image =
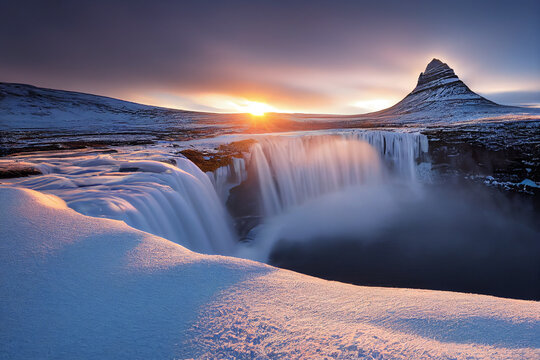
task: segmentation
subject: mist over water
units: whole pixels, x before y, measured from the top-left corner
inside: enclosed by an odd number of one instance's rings
[[[265,241],[273,242],[268,260],[272,264],[315,276],[358,284],[461,291],[530,299],[540,299],[540,231],[523,205],[514,203],[505,198],[478,188],[464,189],[445,189],[429,187],[414,191],[402,186],[383,186],[374,188],[350,189],[346,192],[331,194],[296,209],[269,224]]]
[[[384,132],[378,132],[383,140],[378,142],[358,136],[282,139],[268,139],[254,150],[252,156],[259,182],[264,221],[251,232],[253,240],[239,251],[239,255],[315,276],[357,284],[461,291],[529,299],[540,299],[540,228],[535,222],[532,204],[522,197],[512,199],[496,190],[463,184],[437,185],[420,178],[423,139],[397,133],[386,137]],[[400,151],[389,151],[395,145]]]

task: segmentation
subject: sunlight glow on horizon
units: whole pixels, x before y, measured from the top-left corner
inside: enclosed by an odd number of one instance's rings
[[[397,102],[393,100],[380,98],[381,99],[376,99],[357,101],[352,104],[354,107],[358,107],[360,109],[366,110],[369,112],[371,112],[385,109],[395,104]]]
[[[258,86],[235,84],[220,85],[219,89],[208,91],[197,89],[190,91],[183,91],[179,88],[159,89],[148,90],[143,88],[139,89],[130,88],[131,93],[127,100],[145,104],[183,110],[219,113],[240,113],[261,116],[267,113],[291,113],[345,115],[365,114],[382,110],[393,106],[406,96],[414,87],[420,74],[430,59],[436,58],[444,60],[472,90],[485,95],[489,99],[491,94],[499,103],[517,105],[524,103],[538,105],[537,101],[531,95],[518,104],[514,99],[518,96],[511,93],[522,91],[534,92],[537,88],[534,79],[518,84],[508,79],[504,75],[487,78],[480,76],[477,69],[455,55],[432,51],[429,55],[419,54],[404,67],[390,71],[377,69],[357,67],[350,69],[342,69],[329,75],[307,70],[301,71],[295,69],[294,73],[297,77],[297,81],[280,85],[275,88],[262,85]],[[292,70],[282,70],[275,68],[271,76],[276,77],[283,71],[282,77],[292,78]],[[119,93],[118,98],[127,99],[125,95]],[[506,93],[502,98],[498,93]],[[279,91],[281,86],[285,87],[283,91]]]
[[[264,103],[254,101],[246,100],[241,100],[243,101],[231,102],[231,104],[238,112],[245,113],[249,113],[255,116],[262,116],[268,112],[276,112],[276,109],[269,105]]]
[[[381,110],[397,103],[401,99],[393,94],[389,94],[388,98],[376,98],[361,100],[356,100],[363,97],[354,99],[354,96],[343,96],[342,108],[347,109],[346,111],[340,111],[338,107],[326,109],[318,109],[316,104],[313,108],[302,106],[291,108],[284,104],[284,107],[272,105],[268,103],[260,101],[249,100],[243,97],[239,97],[222,94],[208,94],[191,96],[187,95],[183,96],[165,93],[156,93],[147,95],[131,94],[128,96],[117,96],[120,98],[147,105],[164,107],[174,109],[193,111],[206,111],[218,113],[246,113],[255,116],[262,116],[269,112],[278,113],[333,114],[338,115],[355,114],[359,114]]]

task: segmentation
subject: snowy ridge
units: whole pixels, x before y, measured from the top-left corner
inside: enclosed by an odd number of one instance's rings
[[[124,358],[138,359],[159,358],[300,358],[484,359],[539,359],[540,303],[460,293],[356,286],[322,280],[240,259],[196,254],[170,241],[133,229],[118,221],[83,216],[68,208],[61,199],[31,190],[0,187],[0,226],[2,230],[0,260],[0,307],[1,311],[0,346],[5,358],[63,358],[67,359]]]
[[[23,84],[0,83],[0,130],[6,131],[19,130],[29,131],[35,130],[57,131],[59,136],[65,133],[76,132],[72,135],[88,133],[98,134],[131,133],[141,133],[145,131],[157,131],[191,129],[201,126],[210,116],[213,121],[220,121],[227,116],[217,114],[213,114],[164,108],[139,104],[107,97],[76,92],[42,88]]]

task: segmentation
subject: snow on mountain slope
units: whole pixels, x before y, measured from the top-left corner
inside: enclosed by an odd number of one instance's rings
[[[249,261],[225,257],[199,255],[166,240],[131,228],[119,221],[83,216],[68,208],[61,199],[30,190],[0,187],[0,319],[0,347],[4,358],[246,358],[374,358],[533,359],[540,358],[540,303],[467,294],[420,290],[362,287],[321,280]]]
[[[39,130],[102,134],[124,132],[136,132],[192,129],[208,125],[208,119],[218,123],[230,118],[230,115],[205,113],[164,108],[145,105],[119,100],[107,97],[75,92],[41,88],[29,85],[6,83],[0,83],[0,131],[20,131]]]
[[[390,108],[366,115],[384,118],[392,117],[396,122],[409,123],[432,123],[451,122],[485,118],[485,117],[508,114],[519,115],[536,115],[540,120],[540,110],[500,105],[488,100],[472,91],[466,84],[462,82],[451,68],[446,64],[437,59],[433,59],[427,66],[424,72],[420,74],[416,87],[402,100]]]
[[[301,121],[315,120],[320,121],[333,121],[336,127],[393,126],[411,125],[416,126],[441,126],[460,123],[473,122],[477,123],[533,120],[540,121],[540,109],[500,105],[493,102],[473,92],[455,73],[447,64],[437,59],[433,59],[419,76],[416,87],[404,98],[392,107],[375,112],[365,114],[336,116],[312,114],[290,114],[291,118]]]
[[[497,107],[498,105],[484,98],[470,90],[455,74],[453,70],[446,64],[437,59],[433,59],[427,66],[426,70],[420,74],[417,85],[413,91],[397,104],[388,109],[384,110],[385,113],[406,114],[412,112],[434,109],[437,105],[446,106],[461,106],[465,105]]]

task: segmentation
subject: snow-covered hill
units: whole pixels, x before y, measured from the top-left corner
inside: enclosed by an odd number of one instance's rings
[[[475,93],[468,88],[466,84],[461,81],[450,67],[446,64],[437,59],[433,59],[427,66],[425,71],[420,74],[417,85],[413,91],[397,104],[378,113],[382,115],[403,115],[413,113],[442,111],[443,110],[452,109],[457,110],[464,107],[477,107],[497,109],[503,106],[494,103]],[[508,107],[504,107],[507,110],[517,110],[514,108]]]
[[[218,132],[236,125],[241,116],[234,114],[218,114],[188,111],[164,108],[139,104],[101,96],[68,91],[41,88],[22,84],[0,83],[0,154],[7,154],[30,148],[37,150],[75,148],[107,144],[114,145],[121,145],[152,142],[157,140],[183,138]]]
[[[424,72],[420,74],[416,87],[405,98],[395,105],[387,109],[367,115],[367,116],[387,119],[392,122],[403,123],[419,123],[428,124],[450,122],[459,122],[486,119],[493,117],[507,116],[509,120],[517,116],[526,117],[530,116],[540,118],[540,110],[500,105],[493,102],[473,92],[455,73],[447,64],[437,59],[433,59],[427,66]]]
[[[104,132],[111,129],[118,130],[132,130],[140,127],[151,128],[154,122],[167,121],[167,126],[176,125],[180,127],[191,122],[197,113],[149,106],[129,102],[106,97],[75,92],[40,88],[31,85],[0,83],[0,124],[2,129],[15,129],[19,130],[30,129],[59,129],[83,131],[97,131]]]
[[[79,148],[87,146],[114,145],[127,145],[154,142],[158,140],[174,140],[234,131],[243,131],[249,127],[251,118],[246,114],[225,114],[198,112],[164,108],[139,104],[106,97],[69,91],[41,88],[29,85],[8,83],[0,83],[0,155],[31,149],[40,150]],[[292,130],[296,127],[293,121],[276,119],[266,131]]]
[[[70,359],[120,358],[141,359],[203,358],[244,359],[292,358],[383,359],[538,359],[540,355],[540,303],[460,293],[356,286],[322,280],[253,262],[229,257],[200,255],[162,238],[136,230],[119,221],[83,216],[70,209],[58,198],[27,189],[0,187],[0,240],[0,346],[2,358],[36,359],[41,358]]]

